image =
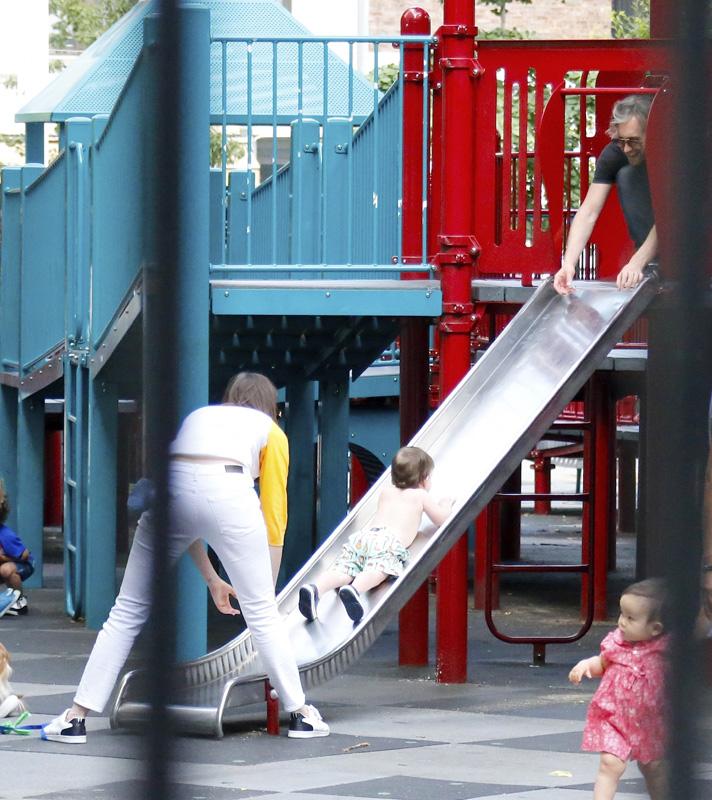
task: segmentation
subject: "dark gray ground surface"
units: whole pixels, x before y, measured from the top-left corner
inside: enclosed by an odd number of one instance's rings
[[[318,704],[333,731],[326,739],[299,741],[266,735],[262,707],[250,706],[222,740],[183,738],[175,741],[172,797],[182,800],[257,798],[268,800],[463,800],[502,797],[512,800],[581,800],[591,796],[598,757],[578,750],[587,704],[596,684],[574,688],[567,683],[568,670],[579,658],[593,654],[613,623],[597,623],[581,642],[549,647],[546,666],[531,667],[531,648],[501,643],[487,631],[481,611],[469,612],[469,682],[463,685],[436,684],[432,655],[429,667],[403,668],[397,665],[398,636],[395,621],[367,654],[344,675],[312,691],[310,700]],[[14,736],[0,736],[0,798],[95,798],[126,800],[144,796],[144,742],[137,734],[109,730],[107,717],[91,717],[88,744],[74,747]],[[0,639],[13,654],[15,689],[24,693],[34,722],[45,722],[68,706],[96,633],[64,616],[60,565],[46,565],[46,588],[29,592],[30,612],[26,617],[0,618]],[[570,632],[578,626],[578,581],[574,578],[521,578],[504,580],[498,623],[512,633],[527,630]],[[579,546],[575,517],[525,517],[523,556],[531,560],[572,560]],[[610,578],[611,613],[615,611],[619,590],[633,578],[634,540],[621,535],[618,547],[618,569]],[[618,796],[622,800],[646,797],[637,767],[630,764]],[[712,797],[712,756],[699,766],[700,797]],[[699,717],[708,740],[703,753],[712,752],[709,698],[701,697]],[[213,625],[211,638],[220,640],[228,632]],[[431,600],[431,642],[434,638],[435,598]]]

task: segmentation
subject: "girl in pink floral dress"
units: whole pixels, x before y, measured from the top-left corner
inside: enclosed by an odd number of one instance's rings
[[[663,761],[665,746],[664,726],[666,651],[668,640],[663,624],[664,586],[659,579],[649,579],[629,586],[621,595],[618,628],[602,640],[600,655],[582,660],[570,671],[569,680],[578,685],[582,678],[601,677],[601,682],[590,704],[583,736],[582,750],[600,752],[600,762],[594,790],[594,800],[609,800],[615,796],[619,781],[629,760],[637,761],[652,800],[662,800],[664,792],[664,776]]]

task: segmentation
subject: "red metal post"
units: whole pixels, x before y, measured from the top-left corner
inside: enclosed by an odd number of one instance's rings
[[[433,175],[433,183],[439,179],[441,183],[441,229],[438,236],[438,252],[436,259],[440,272],[443,295],[443,315],[440,322],[440,396],[443,400],[470,368],[470,336],[473,326],[473,310],[471,290],[472,266],[478,249],[473,234],[473,185],[474,81],[480,70],[474,56],[474,3],[470,0],[444,0],[444,25],[438,31],[441,44],[439,64],[442,70],[442,124],[441,176]],[[467,675],[467,538],[463,535],[440,564],[438,575],[437,637],[437,681],[442,682],[466,682]]]
[[[593,379],[590,379],[584,389],[584,419],[591,422],[590,428],[584,429],[583,442],[583,462],[582,489],[584,494],[588,496],[588,502],[583,504],[581,545],[582,549],[582,562],[595,565],[596,558],[591,545],[591,540],[594,536],[596,507],[593,494],[594,490],[596,453],[595,442],[595,416],[593,412]],[[593,602],[589,603],[589,598],[593,593],[589,593],[590,582],[589,575],[585,573],[582,575],[581,594],[581,600],[582,618],[587,615]]]
[[[650,0],[650,32],[651,38],[672,38],[676,35],[677,25],[675,13],[677,5],[676,0]]]
[[[44,524],[48,526],[61,527],[63,518],[63,457],[62,430],[50,430],[45,431],[45,490],[44,513]]]
[[[273,691],[269,681],[265,680],[265,694],[267,717],[267,722],[266,727],[268,735],[278,736],[280,732],[279,713],[279,701],[276,695]]]
[[[587,415],[593,423],[591,435],[586,438],[584,446],[584,491],[591,492],[592,512],[583,516],[583,545],[584,559],[587,552],[589,537],[593,535],[593,608],[594,620],[603,621],[607,619],[607,581],[609,565],[610,531],[613,516],[612,511],[614,468],[615,408],[608,376],[602,373],[596,373],[587,386],[586,397]],[[582,606],[587,602],[588,585],[584,578],[582,589]],[[587,448],[591,451],[587,460]]]
[[[368,490],[368,483],[366,475],[361,462],[355,454],[351,453],[350,486],[350,507],[352,508],[358,503]]]
[[[633,533],[636,529],[636,508],[637,504],[636,491],[636,443],[631,441],[620,441],[618,448],[618,464],[617,468],[618,484],[618,508],[617,531]]]
[[[546,457],[541,451],[536,451],[534,455],[534,462],[531,467],[534,471],[534,493],[551,494],[551,472],[555,468],[550,459]],[[546,499],[534,500],[534,514],[546,515],[551,513],[551,502]]]
[[[521,549],[521,503],[506,502],[499,504],[500,511],[499,518],[501,551],[500,558],[509,561],[516,561],[520,559]],[[502,492],[517,494],[521,493],[521,469],[517,468],[502,486]]]
[[[403,263],[420,263],[428,255],[423,253],[422,201],[423,173],[423,136],[429,126],[424,126],[424,47],[420,44],[404,44],[402,72],[403,104],[402,136],[403,150],[402,257]],[[407,319],[402,324],[400,342],[400,441],[406,445],[427,419],[429,379],[429,341],[427,320]],[[399,616],[399,665],[428,665],[429,615],[429,594],[427,580],[403,608]],[[401,18],[401,35],[428,35],[430,31],[430,18],[425,10],[418,8],[405,10]],[[427,273],[402,273],[402,279],[410,279],[428,277]]]
[[[615,554],[616,534],[614,517],[615,443],[616,430],[615,407],[609,374],[601,372],[594,375],[593,382],[593,414],[595,426],[594,440],[596,449],[594,495],[595,510],[594,585],[594,619],[598,621],[607,619],[607,583],[608,571],[611,567],[611,562],[615,563]]]

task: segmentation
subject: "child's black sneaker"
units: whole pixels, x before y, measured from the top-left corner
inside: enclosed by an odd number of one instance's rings
[[[69,709],[49,723],[43,726],[41,733],[41,738],[48,741],[60,742],[70,744],[82,744],[86,743],[86,728],[84,719],[77,718],[67,719],[68,715],[71,709]]]
[[[311,738],[328,736],[330,732],[329,727],[322,719],[318,710],[310,704],[304,707],[305,714],[300,711],[290,713],[290,721],[288,733],[288,737],[293,738]]]
[[[343,604],[349,617],[357,624],[363,616],[364,610],[359,598],[360,598],[359,592],[351,585],[347,585],[340,588],[338,593],[339,597]]]
[[[319,600],[319,594],[316,585],[312,584],[308,584],[301,587],[299,591],[299,601],[298,605],[300,613],[310,622],[314,621],[317,617],[317,608]]]

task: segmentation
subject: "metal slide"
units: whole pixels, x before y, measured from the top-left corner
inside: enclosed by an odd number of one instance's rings
[[[510,474],[540,440],[557,417],[655,295],[658,282],[648,277],[636,290],[620,292],[610,283],[586,282],[576,284],[576,292],[565,299],[555,294],[551,279],[542,284],[499,337],[412,440],[435,458],[434,491],[457,498],[451,517],[437,532],[425,525],[412,547],[409,564],[403,578],[385,583],[363,597],[365,615],[355,627],[333,591],[320,600],[318,621],[307,623],[297,609],[299,585],[313,581],[334,560],[347,536],[367,524],[375,512],[378,492],[389,476],[388,470],[279,595],[278,600],[306,688],[331,679],[362,655],[435,567],[468,524],[483,509]],[[180,691],[173,708],[180,731],[222,736],[222,724],[244,704],[264,700],[264,669],[248,630],[220,649],[178,667]],[[125,675],[111,717],[112,726],[130,725],[145,717],[148,711],[141,670]]]

